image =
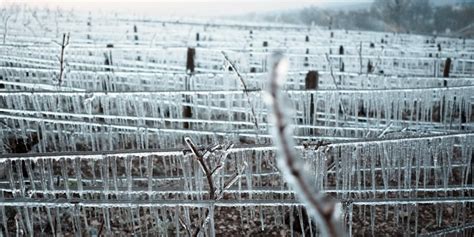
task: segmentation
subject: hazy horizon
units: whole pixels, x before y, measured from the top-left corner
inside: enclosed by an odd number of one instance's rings
[[[2,0],[0,4],[4,5],[9,4],[24,4],[35,7],[45,7],[54,8],[73,9],[81,11],[101,11],[124,12],[149,16],[155,15],[177,17],[211,17],[228,16],[244,14],[256,12],[264,12],[295,9],[313,5],[316,6],[322,6],[334,4],[348,4],[372,2],[372,0],[338,0],[334,1],[324,0],[299,0],[287,1],[257,0],[253,1],[245,0],[236,3],[234,0],[222,0],[218,1],[214,0],[177,0],[173,1],[165,0],[152,1],[148,0],[140,0],[136,1],[126,0],[101,0],[100,2],[88,0],[84,1],[72,0],[19,0],[15,1],[7,0]]]

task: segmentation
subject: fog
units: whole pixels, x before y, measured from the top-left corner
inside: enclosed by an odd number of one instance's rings
[[[161,0],[157,1],[145,0],[134,1],[130,0],[110,0],[92,1],[88,0],[84,1],[72,0],[61,1],[57,0],[28,0],[12,1],[9,0],[0,2],[0,4],[17,3],[23,3],[32,6],[55,8],[58,7],[67,9],[72,8],[81,11],[107,11],[124,12],[145,15],[173,16],[180,17],[202,17],[207,16],[211,17],[222,16],[236,15],[254,12],[264,12],[295,9],[311,5],[322,6],[346,3],[350,3],[371,2],[371,0],[339,1],[319,0],[300,0],[286,1],[258,0],[254,1],[246,0],[241,1],[225,0],[208,0],[204,1],[200,0],[175,0],[177,1]]]

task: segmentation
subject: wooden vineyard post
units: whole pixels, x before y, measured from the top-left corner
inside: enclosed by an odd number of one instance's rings
[[[91,20],[92,22],[91,18],[90,13],[88,17],[87,24],[88,32],[86,37],[88,38],[86,39],[90,41],[88,42],[90,45],[91,35]]]
[[[261,67],[262,71],[266,71],[267,65],[267,59],[263,59],[262,62],[262,63]],[[268,48],[269,44],[268,41],[263,41],[262,45],[264,49],[265,48]],[[268,52],[268,49],[265,49],[264,52]]]
[[[445,64],[444,70],[443,77],[448,78],[449,78],[450,70],[451,66],[451,62],[452,62],[451,58],[447,58]]]
[[[196,46],[199,47],[200,45],[199,43],[200,39],[200,35],[198,31],[196,34]]]
[[[374,68],[371,61],[369,59],[367,66],[367,72],[368,74],[373,72]]]
[[[190,84],[190,80],[195,69],[195,55],[196,53],[195,48],[188,48],[187,52],[186,71],[188,75],[185,78],[185,90],[189,91],[190,89],[191,91]],[[183,106],[183,118],[191,118],[192,116],[192,111],[191,106],[187,105]],[[185,129],[189,129],[191,127],[190,126],[189,122],[184,122],[183,124],[183,128]],[[191,102],[191,98],[188,94],[185,98],[185,103],[189,103]],[[197,33],[197,40],[199,36]]]
[[[249,59],[250,59],[249,63],[250,69],[250,73],[255,73],[257,72],[257,68],[254,66],[252,66],[253,48],[253,38],[254,40],[253,34],[253,30],[250,30],[249,33],[249,42],[250,40],[249,49]]]
[[[112,67],[109,67],[113,65],[112,56],[112,52],[113,51],[109,50],[107,55],[107,51],[104,55],[105,59],[104,64],[105,66],[106,64],[105,71],[112,71]],[[115,46],[112,44],[108,44],[107,43],[106,48],[112,48]]]
[[[138,45],[138,42],[139,40],[137,27],[135,24],[133,28],[134,34],[134,40],[136,45]]]
[[[183,118],[190,118],[192,117],[192,113],[191,106],[187,105],[183,106]],[[189,122],[184,122],[183,124],[183,128],[185,129],[189,129],[190,127],[190,126]],[[186,102],[188,102],[190,101],[190,97],[188,96],[186,96]]]
[[[446,106],[446,99],[444,95],[443,95],[441,104],[440,117],[440,121],[445,122]],[[451,65],[451,58],[447,58],[445,63],[444,68],[443,76],[444,78],[449,78],[450,69]],[[443,81],[444,85],[442,86],[447,87],[447,80],[445,79]]]
[[[188,47],[187,52],[186,70],[188,74],[193,74],[195,69],[195,55],[196,53],[195,48],[189,48]]]
[[[309,58],[308,56],[309,52],[309,48],[306,48],[306,53],[305,51],[306,56],[304,58],[304,67],[308,67],[309,65]],[[305,42],[307,42],[307,44],[310,40],[308,35],[306,35],[305,38]]]
[[[134,25],[133,30],[135,45],[139,45],[139,41],[138,30],[136,25]],[[138,54],[136,60],[139,61],[141,61],[141,56],[139,55]]]
[[[340,62],[339,60],[340,64],[339,62],[340,67],[338,68],[340,68],[340,72],[344,72],[344,63],[342,59],[342,57],[340,57]],[[341,45],[339,49],[339,55],[342,55],[340,56],[344,55],[344,47]]]
[[[316,91],[318,89],[319,79],[319,75],[318,71],[310,71],[306,74],[305,83],[305,89],[308,90],[312,90]],[[315,120],[315,108],[314,101],[315,99],[313,94],[311,94],[310,97],[309,111],[310,124],[313,125]],[[314,129],[311,129],[311,134],[314,134]]]
[[[309,66],[309,56],[308,58],[309,52],[309,48],[306,48],[306,52],[305,53],[306,55],[304,59],[304,66],[307,67]]]

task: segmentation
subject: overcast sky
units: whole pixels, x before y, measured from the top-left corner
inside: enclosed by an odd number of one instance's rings
[[[351,4],[359,2],[369,2],[372,0],[288,0],[284,1],[280,0],[153,0],[97,0],[95,1],[89,0],[0,0],[4,4],[13,3],[24,3],[34,6],[47,6],[54,9],[58,6],[69,9],[72,8],[83,11],[87,11],[102,10],[102,11],[111,10],[117,12],[125,11],[131,13],[161,16],[174,16],[178,17],[191,16],[218,16],[235,15],[252,12],[260,12],[300,8],[311,5],[320,6],[334,2]]]

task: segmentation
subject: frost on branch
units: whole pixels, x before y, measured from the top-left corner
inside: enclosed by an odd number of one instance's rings
[[[343,235],[342,226],[337,218],[336,203],[331,200],[328,196],[323,196],[311,186],[303,172],[303,167],[298,159],[294,150],[294,144],[291,131],[291,127],[288,122],[285,109],[282,105],[283,101],[280,89],[285,81],[286,73],[288,69],[288,63],[282,54],[276,52],[273,56],[273,63],[270,76],[270,89],[271,101],[270,106],[273,112],[273,124],[274,122],[273,135],[274,141],[278,149],[278,164],[279,168],[283,174],[284,179],[295,189],[296,193],[308,209],[310,214],[316,218],[323,236],[339,236]]]

